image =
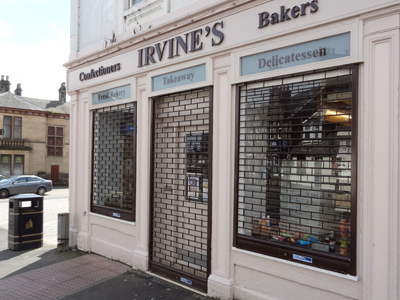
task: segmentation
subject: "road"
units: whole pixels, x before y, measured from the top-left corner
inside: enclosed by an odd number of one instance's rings
[[[44,197],[44,208],[43,221],[44,239],[44,243],[53,245],[57,245],[58,214],[58,213],[62,213],[69,212],[69,189],[65,188],[56,188],[51,191],[46,193]],[[0,229],[8,230],[8,199],[0,199]]]

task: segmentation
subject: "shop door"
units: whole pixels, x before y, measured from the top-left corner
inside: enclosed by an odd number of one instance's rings
[[[198,289],[206,291],[207,287],[207,280],[210,271],[211,211],[211,164],[212,144],[210,112],[212,107],[212,88],[207,88],[156,98],[153,104],[152,197],[150,250],[151,249],[150,269],[154,272]]]

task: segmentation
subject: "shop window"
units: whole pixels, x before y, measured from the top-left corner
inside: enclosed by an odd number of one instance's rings
[[[21,117],[14,117],[14,118],[10,116],[4,116],[3,123],[3,130],[4,128],[3,137],[6,139],[12,139],[10,138],[17,139],[21,139],[22,119]]]
[[[239,112],[236,214],[236,247],[342,273],[355,275],[355,258],[356,186],[356,158],[355,149],[356,125],[354,121],[356,103],[357,67],[351,67],[313,74],[314,80],[306,80],[306,75],[290,78],[274,79],[273,83],[280,82],[276,85],[271,85],[271,81],[266,81],[244,84],[238,87]]]
[[[24,173],[24,156],[22,155],[14,155],[13,171],[13,175],[23,175]]]
[[[135,186],[136,178],[135,174],[136,166],[136,133],[135,129],[136,119],[136,103],[126,105],[109,107],[93,111],[93,152],[92,175],[92,211],[101,214],[130,221],[134,221],[135,206]]]
[[[0,174],[6,176],[19,175],[23,175],[24,173],[24,155],[13,155],[9,154],[11,155],[1,155],[0,158]]]
[[[11,172],[11,155],[2,155],[0,156],[1,160],[1,164],[0,167],[1,171],[0,172],[1,175],[8,176],[12,175]]]
[[[63,156],[63,127],[48,126],[47,145],[47,155],[50,156]]]

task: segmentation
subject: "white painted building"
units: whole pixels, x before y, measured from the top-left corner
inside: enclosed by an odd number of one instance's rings
[[[184,1],[172,0],[87,1],[71,0],[71,55],[66,65],[68,92],[71,98],[70,195],[70,241],[81,250],[97,253],[145,271],[150,271],[224,299],[400,299],[400,291],[399,156],[399,65],[400,1],[382,0],[315,0],[311,1],[223,0]]]

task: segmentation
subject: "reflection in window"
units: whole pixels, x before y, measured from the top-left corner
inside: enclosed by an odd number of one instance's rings
[[[352,73],[346,69],[341,76],[308,81],[303,81],[280,85],[270,86],[267,81],[255,84],[245,84],[240,88],[238,186],[238,219],[237,228],[238,238],[247,237],[268,243],[271,247],[289,246],[302,255],[317,253],[329,253],[330,257],[349,261],[352,245],[351,238],[352,200],[352,120],[353,94]],[[280,253],[266,248],[265,253]]]

